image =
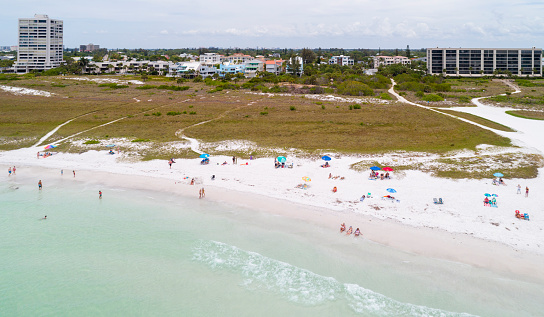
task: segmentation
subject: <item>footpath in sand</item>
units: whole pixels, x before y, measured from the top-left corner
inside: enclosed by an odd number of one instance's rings
[[[109,182],[118,186],[136,186],[153,190],[158,187],[150,185],[159,181],[161,190],[198,197],[198,189],[206,186],[207,198],[254,207],[291,217],[306,219],[336,231],[342,222],[361,229],[365,238],[413,252],[488,267],[500,264],[493,262],[502,259],[511,264],[507,269],[512,271],[520,258],[538,254],[540,262],[544,253],[544,212],[540,199],[544,186],[542,175],[535,179],[506,179],[507,186],[493,186],[490,179],[478,180],[456,180],[437,178],[418,171],[392,172],[392,180],[368,180],[369,171],[357,172],[350,165],[363,161],[374,162],[376,157],[363,155],[343,156],[333,153],[329,168],[321,168],[322,160],[288,156],[286,162],[294,167],[274,169],[274,158],[257,158],[253,160],[239,160],[233,165],[232,157],[212,156],[210,165],[200,165],[200,159],[177,159],[170,170],[166,161],[128,162],[127,153],[109,155],[106,150],[72,154],[60,153],[44,159],[36,159],[36,151],[43,150],[42,146],[0,153],[0,165],[16,165],[19,173],[23,173],[26,167],[42,167],[54,169],[77,170],[78,174],[100,182]],[[477,107],[452,109],[474,114],[513,128],[518,132],[492,131],[510,138],[519,146],[544,153],[544,122],[513,117],[503,112],[507,109],[482,105],[480,100],[473,100]],[[383,165],[408,165],[426,159],[426,155],[416,156],[411,153],[391,153],[378,158]],[[181,145],[201,154],[204,144],[186,137],[179,131],[178,135],[186,139]],[[497,194],[498,208],[484,207],[484,193]],[[514,215],[515,210],[530,213],[531,221],[517,220]],[[515,192],[517,183],[530,188],[529,198]],[[118,181],[96,176],[98,172],[121,174]],[[440,198],[444,201],[444,205],[435,205],[432,198]],[[241,146],[235,142],[223,142],[224,147]],[[395,195],[395,200],[383,200],[382,195]],[[197,180],[197,186],[188,185],[193,177]],[[301,189],[296,186],[306,182],[308,189]],[[397,190],[394,194],[387,192],[388,187]],[[533,272],[544,279],[544,272]],[[373,197],[360,201],[362,195]],[[400,102],[411,103],[398,96]],[[136,181],[127,181],[127,177],[133,177]],[[304,182],[303,177],[308,177],[311,181]],[[337,187],[337,193],[332,192],[332,187]],[[142,181],[144,177],[153,181]]]

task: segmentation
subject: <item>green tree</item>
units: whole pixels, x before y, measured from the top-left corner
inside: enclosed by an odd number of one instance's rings
[[[313,63],[313,62],[316,57],[315,53],[310,49],[306,48],[303,48],[301,51],[301,56],[303,60],[304,64],[309,64]]]

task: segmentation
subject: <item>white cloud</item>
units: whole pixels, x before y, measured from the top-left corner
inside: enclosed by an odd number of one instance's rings
[[[161,30],[160,33],[161,34],[165,35],[169,34],[168,30]]]

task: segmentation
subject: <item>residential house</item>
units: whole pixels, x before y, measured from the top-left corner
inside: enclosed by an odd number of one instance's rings
[[[256,76],[258,72],[262,72],[264,69],[264,62],[260,60],[250,60],[252,61],[247,61],[245,64],[245,70],[244,74],[246,78],[252,78]]]
[[[341,56],[334,56],[329,59],[329,65],[335,65],[346,66],[350,66],[354,65],[354,59],[350,59],[352,58],[349,56],[339,55]]]
[[[217,65],[221,63],[221,60],[223,56],[216,53],[205,53],[201,55],[200,54],[199,61],[202,63],[208,65]]]
[[[238,73],[240,73],[244,74],[245,72],[245,64],[234,64],[227,62],[220,64],[219,72],[219,76],[223,78],[226,74],[235,75]]]
[[[280,59],[278,60],[271,60],[265,61],[265,71],[273,74],[278,75],[284,71],[283,63],[286,61]]]
[[[408,57],[402,56],[374,56],[373,59],[373,68],[377,69],[378,67],[383,65],[385,66],[394,64],[398,64],[407,65],[411,63],[411,61]]]

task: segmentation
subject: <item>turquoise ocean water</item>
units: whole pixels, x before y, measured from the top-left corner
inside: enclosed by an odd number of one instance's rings
[[[0,186],[0,316],[335,316],[347,314],[361,316],[537,316],[544,311],[542,299],[543,285],[518,280],[461,264],[427,258],[397,251],[366,240],[348,237],[295,220],[209,201],[154,192],[112,188],[61,177],[43,180],[45,189],[38,191],[36,177],[17,176],[4,179]],[[103,190],[104,199],[98,200],[98,190]]]

